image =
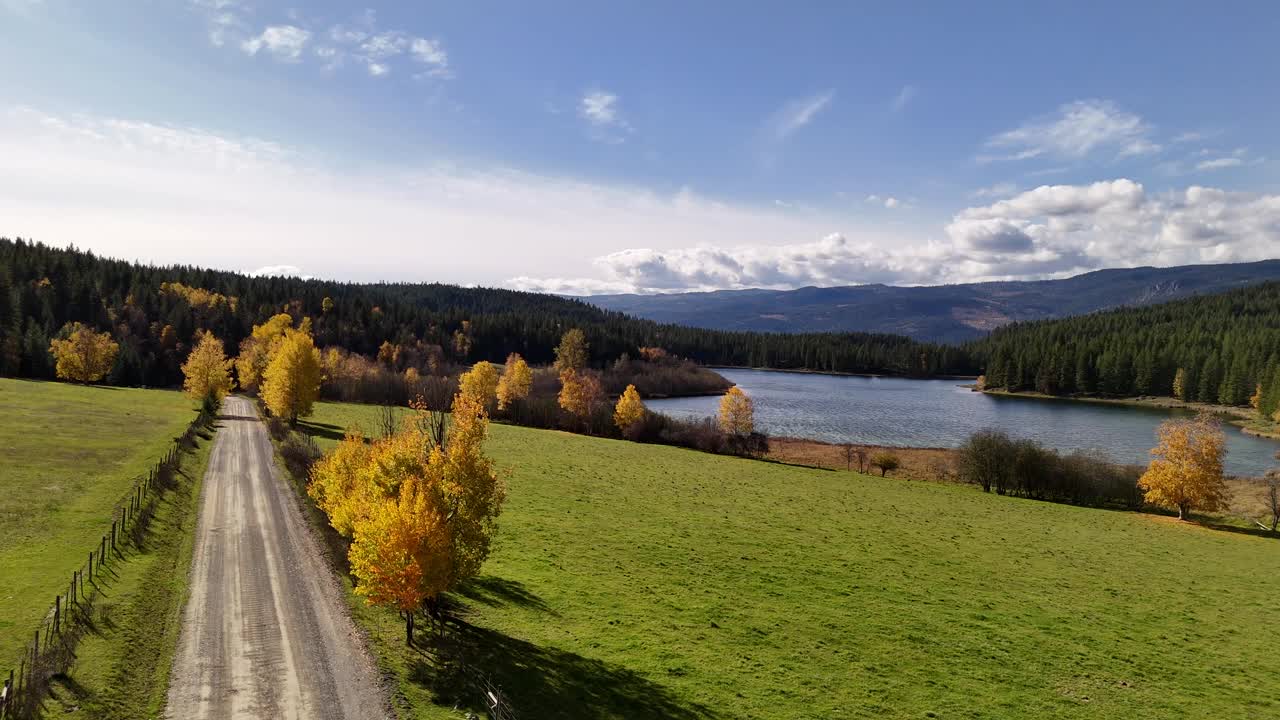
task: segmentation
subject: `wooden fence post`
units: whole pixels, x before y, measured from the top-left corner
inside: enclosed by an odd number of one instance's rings
[[[94,552],[90,550],[88,557],[88,578],[90,582],[92,582],[93,576],[93,564]]]
[[[119,556],[119,551],[117,545],[117,521],[113,519],[110,534],[112,550]]]
[[[54,633],[59,633],[61,624],[61,595],[56,595],[55,598]]]

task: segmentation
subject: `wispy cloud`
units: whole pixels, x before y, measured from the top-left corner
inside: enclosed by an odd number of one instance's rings
[[[1243,158],[1237,157],[1223,157],[1202,161],[1196,164],[1196,169],[1200,171],[1221,169],[1240,166],[1244,164]]]
[[[905,85],[894,98],[891,103],[891,107],[894,112],[900,112],[918,95],[918,89],[911,85]]]
[[[618,95],[600,90],[594,90],[584,94],[580,102],[580,114],[590,123],[599,126],[611,125],[618,122]]]
[[[872,194],[865,197],[865,202],[869,204],[873,204],[882,206],[887,209],[896,209],[905,207],[903,201],[893,196],[883,196],[876,194]]]
[[[1121,109],[1114,102],[1098,100],[1081,100],[1061,106],[1055,114],[1038,118],[1014,129],[999,133],[985,142],[987,153],[978,156],[978,162],[1015,161],[1037,158],[1078,161],[1097,153],[1108,152],[1112,158],[1152,154],[1160,151],[1162,147],[1151,139],[1153,128],[1139,116]]]
[[[306,45],[311,37],[310,32],[296,26],[288,25],[268,26],[258,35],[243,41],[240,46],[244,52],[250,55],[255,55],[260,51],[265,51],[282,60],[290,62],[298,62]]]
[[[291,11],[285,14],[292,20],[289,24],[268,25],[259,30],[251,7],[242,0],[191,0],[191,7],[205,17],[209,42],[218,48],[231,44],[249,55],[268,54],[284,62],[298,63],[310,58],[318,62],[325,71],[334,71],[349,63],[362,68],[373,78],[391,74],[396,67],[405,67],[415,79],[453,77],[448,54],[441,41],[394,29],[379,29],[374,11],[365,10],[350,21],[316,28],[304,20],[301,12]]]
[[[614,93],[598,89],[593,89],[583,94],[578,103],[578,114],[588,124],[590,137],[598,141],[613,144],[623,143],[626,134],[631,132],[632,128],[621,113],[619,96]]]
[[[783,140],[809,124],[834,100],[835,93],[832,89],[807,97],[793,100],[788,102],[772,115],[766,125],[769,134],[776,140]]]

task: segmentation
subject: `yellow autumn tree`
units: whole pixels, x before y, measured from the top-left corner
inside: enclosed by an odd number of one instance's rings
[[[1157,431],[1158,445],[1150,451],[1154,457],[1148,468],[1139,480],[1139,487],[1145,491],[1145,501],[1157,505],[1177,509],[1179,518],[1184,519],[1193,510],[1211,512],[1226,508],[1228,493],[1223,474],[1223,457],[1225,453],[1225,436],[1216,420],[1206,414],[1191,420],[1168,420]]]
[[[492,405],[496,397],[496,393],[499,383],[499,374],[495,366],[486,360],[477,363],[467,372],[461,375],[459,379],[459,393],[475,398],[485,409]]]
[[[196,345],[182,366],[184,377],[184,391],[194,399],[218,404],[230,392],[231,386],[230,368],[232,363],[225,357],[223,343],[210,332],[201,333]]]
[[[566,411],[581,418],[586,417],[604,394],[599,380],[593,373],[583,370],[566,370],[561,372],[560,378],[562,386],[558,396],[559,405]]]
[[[718,418],[721,429],[728,434],[741,436],[750,435],[754,430],[754,411],[752,399],[736,386],[729,389],[722,399],[720,405]]]
[[[272,414],[295,423],[298,417],[309,415],[318,396],[322,374],[321,357],[309,332],[298,329],[289,329],[273,353],[273,357],[263,373],[261,393],[263,401]]]
[[[448,587],[454,587],[476,575],[489,554],[497,519],[506,496],[506,490],[492,461],[483,452],[489,421],[485,408],[473,397],[459,393],[452,405],[452,420],[444,448],[434,448],[430,464],[440,469],[439,491],[447,510],[451,538],[452,560]]]
[[[1254,410],[1258,410],[1260,406],[1263,393],[1263,388],[1261,383],[1257,383],[1254,394],[1250,397],[1249,401],[1250,405]]]
[[[271,360],[275,350],[283,340],[286,332],[293,326],[293,319],[288,313],[281,313],[271,317],[261,325],[255,325],[250,335],[241,342],[239,355],[234,363],[239,387],[246,392],[256,392],[261,384],[265,370]],[[305,318],[299,329],[310,332],[310,320]]]
[[[620,397],[615,407],[614,416],[615,425],[625,432],[638,422],[643,419],[646,411],[645,406],[633,384],[629,384]]]
[[[423,422],[405,422],[399,432],[369,444],[354,430],[336,448],[313,467],[308,490],[337,532],[353,539],[348,554],[359,593],[370,603],[397,608],[405,617],[407,642],[412,642],[414,613],[425,604],[438,618],[437,595],[476,575],[487,556],[506,491],[491,462],[482,451],[489,421],[483,402],[475,393],[460,392],[454,397],[451,423],[442,443],[437,444]]]
[[[333,451],[320,458],[312,467],[307,488],[309,494],[315,501],[318,508],[326,514],[332,526],[341,536],[352,538],[356,524],[367,516],[373,501],[383,499],[383,493],[373,492],[366,480],[366,473],[371,463],[374,449],[357,429],[349,429],[342,440]]]
[[[398,497],[374,501],[367,517],[356,524],[349,556],[351,570],[356,579],[355,592],[372,604],[395,607],[405,619],[406,643],[412,645],[416,612],[427,599],[434,597],[448,588],[450,559],[448,523],[427,481],[413,478],[401,485]]]
[[[1183,368],[1177,368],[1172,387],[1172,392],[1174,397],[1185,402],[1188,398],[1188,392],[1187,371]]]
[[[574,328],[564,333],[560,343],[555,349],[556,360],[555,365],[558,372],[563,373],[567,371],[579,371],[585,368],[588,362],[589,354],[589,347],[582,329]]]
[[[119,350],[118,344],[106,333],[99,333],[77,322],[69,324],[63,328],[64,339],[54,339],[50,344],[50,351],[56,362],[55,370],[58,378],[83,383],[98,382],[112,369]]]
[[[507,359],[496,391],[499,410],[504,410],[508,408],[514,403],[527,397],[532,387],[532,371],[526,361],[518,353],[511,353]]]

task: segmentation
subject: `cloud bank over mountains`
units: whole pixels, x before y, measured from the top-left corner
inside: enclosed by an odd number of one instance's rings
[[[1124,178],[1085,185],[1045,185],[991,204],[963,209],[943,229],[946,239],[893,248],[852,239],[835,232],[813,242],[758,246],[698,246],[671,250],[629,249],[603,255],[594,261],[605,278],[515,278],[512,284],[525,289],[564,293],[655,292],[759,287],[770,288],[874,283],[923,284],[1057,277],[1101,268],[1245,261],[1273,257],[1280,246],[1280,196],[1233,192],[1198,185],[1161,194],[1148,193],[1142,184]]]

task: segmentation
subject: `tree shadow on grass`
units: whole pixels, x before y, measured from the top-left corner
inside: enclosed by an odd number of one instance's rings
[[[410,681],[432,690],[436,704],[465,709],[486,717],[486,689],[498,688],[515,717],[588,720],[610,718],[688,720],[701,720],[719,717],[709,708],[678,697],[669,689],[624,666],[593,659],[552,647],[543,647],[488,629],[458,621],[438,645],[435,657],[420,655],[409,661]]]
[[[499,607],[505,605],[514,605],[558,617],[559,615],[537,595],[528,590],[521,582],[493,576],[483,576],[470,581],[453,592],[455,599],[462,598],[491,607]]]
[[[299,420],[297,424],[298,429],[311,437],[335,440],[342,440],[345,436],[346,430],[333,424]]]

